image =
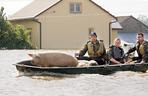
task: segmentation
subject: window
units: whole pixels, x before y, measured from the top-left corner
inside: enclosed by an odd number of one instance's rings
[[[94,28],[89,28],[89,30],[87,31],[89,31],[88,35],[90,35],[91,32],[94,32]]]
[[[70,13],[81,13],[81,9],[82,5],[81,3],[70,3]]]
[[[94,27],[93,29],[92,27],[88,29],[88,37],[90,40],[90,33],[93,32],[94,32]]]

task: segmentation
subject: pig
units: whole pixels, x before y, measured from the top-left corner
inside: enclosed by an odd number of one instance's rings
[[[32,64],[35,65],[42,67],[76,67],[78,64],[78,62],[76,58],[67,54],[61,53],[38,53],[40,54],[35,55],[37,54],[27,54],[32,57]]]

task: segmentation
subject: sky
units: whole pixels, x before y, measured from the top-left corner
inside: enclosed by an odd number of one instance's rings
[[[138,17],[140,15],[144,15],[148,17],[148,0],[95,0],[96,2],[112,14],[116,16],[131,15],[136,16],[134,17]]]
[[[115,16],[126,16],[131,15],[135,17],[137,17],[141,15],[147,16],[148,18],[148,0],[92,0],[94,1],[99,5],[109,12]],[[3,6],[5,9],[6,15],[9,16],[13,14],[30,3],[34,0],[0,0],[0,6]]]

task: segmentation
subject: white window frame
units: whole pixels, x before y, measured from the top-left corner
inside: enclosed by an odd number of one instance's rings
[[[70,3],[70,13],[81,13],[82,11],[82,3],[78,2],[72,2],[74,3]]]

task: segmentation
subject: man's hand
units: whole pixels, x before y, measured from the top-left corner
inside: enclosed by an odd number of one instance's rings
[[[141,64],[143,64],[144,63],[143,59],[140,63]]]
[[[75,57],[79,57],[79,53],[75,53],[75,55],[74,53]]]

